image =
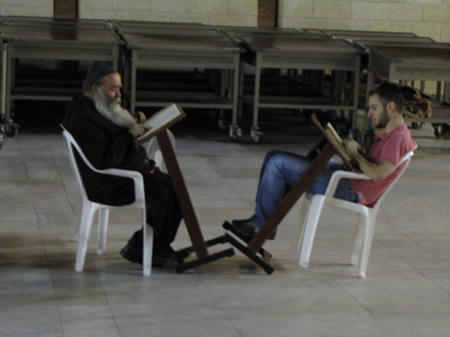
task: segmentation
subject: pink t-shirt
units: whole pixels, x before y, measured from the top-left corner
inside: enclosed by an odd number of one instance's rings
[[[366,158],[371,161],[377,163],[383,160],[387,160],[396,165],[406,153],[413,150],[416,146],[416,144],[412,138],[406,124],[404,124],[388,133],[384,131],[379,132],[374,138],[366,155]],[[385,190],[386,190],[398,175],[402,167],[399,167],[383,180],[377,182],[369,180],[352,180],[352,184],[356,192],[362,193],[363,197],[359,203],[367,206],[372,207]]]

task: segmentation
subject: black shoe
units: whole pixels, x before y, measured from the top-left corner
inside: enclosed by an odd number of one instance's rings
[[[184,251],[176,252],[170,247],[160,250],[154,251],[152,257],[152,267],[159,267],[166,263],[178,262],[186,258],[190,255],[190,251]],[[131,262],[138,263],[142,265],[143,261],[142,253],[137,251],[134,247],[128,244],[120,251],[120,255]]]
[[[152,266],[161,266],[165,264],[174,263],[178,263],[182,261],[191,254],[189,253],[191,252],[183,250],[179,252],[174,251],[171,246],[165,247],[167,248],[157,250],[153,252],[152,262]]]
[[[184,249],[179,251],[175,251],[171,246],[168,246],[164,251],[163,249],[163,253],[169,255],[167,256],[171,256],[174,260],[178,262],[181,261],[190,256],[191,252],[190,250],[186,250]],[[157,252],[154,253],[157,254]]]
[[[124,258],[134,263],[138,263],[142,265],[143,261],[142,252],[139,252],[127,243],[124,248],[120,251],[120,255]]]
[[[233,230],[242,235],[250,238],[252,237],[256,234],[259,229],[253,222],[252,218],[247,219],[237,220],[232,220],[232,224]],[[274,240],[276,235],[276,231],[275,231],[267,238],[270,240]]]

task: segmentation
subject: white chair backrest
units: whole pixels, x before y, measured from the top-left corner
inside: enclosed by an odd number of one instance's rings
[[[373,207],[373,209],[378,209],[380,206],[385,197],[401,177],[406,170],[409,165],[415,150],[417,149],[417,145],[413,150],[405,154],[400,160],[395,167],[393,172],[403,165],[399,173],[389,186],[378,199]]]
[[[84,184],[82,180],[81,175],[76,159],[74,152],[74,147],[78,153],[87,166],[92,170],[97,171],[91,164],[84,154],[83,152],[71,134],[62,126],[63,131],[63,135],[68,152],[69,156],[70,163],[75,175],[83,198],[88,199]]]

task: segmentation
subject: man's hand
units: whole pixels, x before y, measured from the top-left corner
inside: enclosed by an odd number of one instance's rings
[[[143,133],[149,129],[141,124],[134,124],[129,128],[129,132],[135,137],[137,137],[143,134]]]
[[[359,154],[361,148],[360,146],[355,140],[351,139],[344,139],[343,142],[345,147],[350,153],[354,158],[357,154]]]
[[[134,116],[137,122],[140,123],[144,123],[146,121],[146,117],[144,113],[140,111],[136,111]]]

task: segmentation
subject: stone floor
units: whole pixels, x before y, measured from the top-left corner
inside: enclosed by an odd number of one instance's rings
[[[296,240],[298,205],[294,207],[280,225],[276,240],[267,242],[265,246],[273,255],[274,274],[268,275],[238,251],[234,256],[177,275],[171,266],[153,269],[150,278],[143,277],[140,266],[125,261],[118,253],[132,232],[138,228],[138,214],[134,211],[112,212],[108,236],[108,250],[104,256],[95,255],[95,230],[92,234],[84,272],[74,272],[78,214],[80,203],[78,189],[66,155],[61,134],[55,130],[31,131],[24,129],[13,138],[6,138],[0,154],[0,337],[63,337],[137,337],[141,336],[198,337],[329,337],[333,336],[352,337],[441,337],[450,336],[450,140],[435,139],[431,125],[426,125],[411,132],[419,145],[409,169],[385,200],[379,215],[366,279],[358,279],[356,268],[348,264],[356,217],[351,214],[326,209],[318,230],[309,268],[299,268]],[[231,143],[226,134],[208,129],[175,129],[178,157],[205,239],[213,238],[224,233],[221,225],[224,220],[249,216],[252,210],[259,169],[266,151],[278,147],[302,153],[311,147],[318,135],[311,127],[292,127],[288,131],[267,133],[263,144],[255,145],[245,136],[240,143]],[[183,223],[173,246],[181,248],[191,245]],[[213,253],[229,246],[210,247]]]

